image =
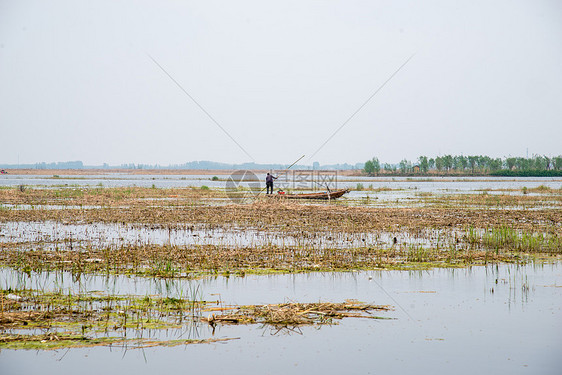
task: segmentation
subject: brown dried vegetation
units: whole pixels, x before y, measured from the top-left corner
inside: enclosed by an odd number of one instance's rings
[[[389,306],[385,305],[374,305],[362,303],[354,300],[348,300],[343,303],[293,303],[237,306],[225,309],[218,315],[212,314],[206,317],[200,319],[212,326],[219,324],[261,324],[272,327],[277,330],[284,329],[293,329],[299,326],[308,325],[316,325],[335,324],[335,321],[350,317],[357,318],[385,319],[380,317],[371,315],[372,311],[387,311],[393,309]]]
[[[548,208],[528,210],[522,209],[493,210],[462,205],[465,200],[485,200],[489,197],[456,195],[445,199],[443,207],[395,208],[354,207],[259,199],[250,204],[229,204],[209,207],[207,199],[225,196],[221,191],[193,189],[108,188],[104,189],[79,189],[63,198],[56,197],[62,190],[0,190],[1,201],[13,204],[39,202],[63,202],[72,208],[60,209],[41,208],[0,210],[0,222],[9,223],[51,221],[64,224],[115,223],[122,225],[133,224],[140,227],[165,229],[170,231],[195,227],[199,230],[250,231],[302,239],[302,243],[290,245],[276,243],[234,246],[218,241],[210,243],[185,245],[140,243],[105,246],[89,243],[78,246],[46,248],[27,242],[16,243],[5,241],[0,242],[0,263],[22,270],[66,270],[78,273],[86,272],[123,273],[165,277],[195,277],[202,274],[219,273],[334,271],[359,269],[429,267],[437,265],[455,266],[500,261],[521,261],[523,252],[551,254],[562,254],[562,210]],[[406,235],[421,241],[436,233],[438,238],[430,246],[412,242],[397,241],[395,236]],[[367,235],[394,238],[394,243],[365,242]],[[74,208],[80,204],[95,204],[103,208]],[[493,239],[496,233],[509,239]],[[509,228],[512,232],[505,234],[503,228]]]

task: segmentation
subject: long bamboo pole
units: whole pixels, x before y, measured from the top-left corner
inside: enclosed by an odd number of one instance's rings
[[[284,170],[283,173],[287,171],[302,159],[306,156],[304,155],[303,155],[299,158]],[[258,194],[258,195],[264,192],[262,191],[265,190],[267,187],[267,186],[261,190]]]

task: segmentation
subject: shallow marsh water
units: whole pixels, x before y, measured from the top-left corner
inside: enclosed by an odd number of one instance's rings
[[[473,177],[376,177],[354,176],[336,176],[337,188],[355,188],[359,182],[365,187],[371,187],[375,189],[387,188],[408,190],[412,189],[424,192],[444,190],[463,191],[471,191],[487,189],[510,189],[535,188],[541,185],[555,189],[562,189],[562,178],[558,177]],[[65,175],[58,178],[42,175],[15,175],[9,174],[0,176],[0,186],[16,186],[23,185],[51,187],[57,186],[112,187],[129,187],[133,186],[142,187],[173,188],[189,186],[199,187],[203,185],[211,187],[224,187],[229,176],[217,171],[218,180],[212,180],[212,175],[138,175],[119,173],[112,173],[100,175]],[[265,174],[261,181],[265,185]]]
[[[78,281],[67,273],[26,274],[8,269],[0,270],[0,285],[5,288],[61,289],[99,291],[109,294],[157,295],[175,297],[188,295],[197,289],[205,300],[219,300],[225,304],[265,304],[289,301],[304,302],[358,300],[369,303],[393,305],[395,310],[377,314],[393,320],[346,319],[334,326],[300,328],[300,334],[283,332],[273,335],[271,329],[258,326],[218,326],[214,333],[207,324],[200,323],[181,330],[150,331],[142,334],[165,339],[192,338],[239,338],[230,342],[129,350],[120,346],[50,351],[0,350],[0,374],[54,373],[58,374],[116,372],[145,374],[171,372],[247,374],[323,373],[327,374],[354,373],[445,373],[466,374],[483,373],[560,374],[562,358],[559,354],[562,347],[562,262],[552,264],[506,265],[422,271],[382,271],[204,278],[200,280],[175,280],[114,276],[107,278],[84,274]],[[106,224],[80,225],[49,222],[8,223],[0,224],[2,242],[43,242],[48,245],[68,246],[68,239],[113,246],[131,243],[212,243],[261,245],[270,242],[303,243],[290,236],[233,229],[203,230],[144,228],[135,224],[128,225]],[[359,182],[374,189],[393,189],[388,191],[353,191],[347,201],[362,205],[386,205],[390,202],[407,205],[425,193],[437,195],[479,193],[487,189],[502,190],[506,194],[524,194],[520,191],[509,192],[505,189],[535,188],[542,185],[555,189],[562,188],[562,179],[542,178],[394,178],[343,178],[337,186],[354,188]],[[206,186],[222,188],[226,181],[211,181],[209,176],[67,176],[59,178],[2,175],[0,186],[32,185],[36,187],[74,185],[97,187],[126,186],[165,187]],[[368,238],[361,234],[353,241],[389,242],[392,235]],[[229,199],[209,199],[202,204],[217,204],[232,203]],[[419,239],[409,239],[405,233],[400,242]],[[373,199],[367,204],[361,200],[368,196]],[[344,247],[343,238],[338,240],[337,246]],[[42,209],[56,209],[60,207],[49,206]]]
[[[110,173],[101,175],[66,175],[58,177],[39,175],[4,175],[0,176],[0,185],[5,186],[15,186],[24,185],[46,187],[62,187],[66,186],[73,187],[152,187],[153,185],[158,188],[175,188],[189,186],[195,186],[199,187],[203,185],[211,187],[223,187],[226,182],[221,180],[213,181],[212,176],[206,175],[137,175],[118,173]]]
[[[431,229],[421,232],[416,236],[402,231],[390,232],[342,233],[335,231],[315,232],[308,236],[302,232],[294,233],[239,227],[235,225],[208,228],[200,224],[185,224],[172,228],[161,227],[153,225],[112,223],[72,224],[64,224],[53,221],[44,222],[10,222],[0,223],[0,243],[25,243],[25,248],[38,248],[68,250],[89,247],[96,248],[111,247],[115,248],[130,245],[171,245],[175,246],[198,245],[213,245],[235,247],[285,246],[296,247],[314,246],[316,248],[351,248],[363,246],[392,247],[394,237],[401,245],[432,246],[447,246],[455,242],[455,235],[464,235],[453,231],[442,231]]]
[[[352,298],[371,303],[393,305],[396,310],[378,314],[393,320],[346,319],[338,325],[319,328],[301,327],[301,334],[273,333],[270,329],[257,326],[218,326],[214,334],[215,338],[240,338],[223,343],[190,345],[171,348],[154,348],[130,350],[120,347],[107,347],[50,351],[23,351],[1,350],[0,365],[3,374],[42,372],[63,374],[79,372],[89,374],[105,371],[145,374],[176,371],[195,373],[254,373],[275,374],[298,373],[458,373],[558,374],[562,364],[559,353],[562,342],[562,262],[521,266],[505,265],[424,271],[382,271],[339,273],[316,273],[289,275],[209,278],[197,281],[170,281],[121,277],[111,278],[90,277],[82,281],[87,289],[101,290],[111,293],[115,290],[125,293],[170,295],[198,286],[207,300],[219,299],[226,304],[256,304],[277,303],[290,300],[300,302],[339,301]],[[210,326],[202,325],[195,329],[158,333],[171,338],[212,338]],[[4,285],[12,283],[24,283],[27,276],[4,270],[0,282]],[[75,284],[68,275],[58,284],[69,287]],[[52,276],[44,276],[47,285],[53,285]]]

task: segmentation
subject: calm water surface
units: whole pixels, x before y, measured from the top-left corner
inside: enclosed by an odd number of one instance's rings
[[[3,374],[52,373],[60,374],[115,372],[145,374],[172,372],[176,373],[247,374],[323,373],[327,374],[358,373],[406,374],[439,373],[472,374],[481,373],[530,374],[559,374],[562,367],[560,352],[562,345],[562,262],[551,264],[518,266],[508,265],[406,272],[400,271],[310,274],[232,278],[221,277],[196,281],[169,281],[120,277],[109,279],[93,277],[82,280],[84,287],[111,292],[172,295],[197,285],[207,300],[220,299],[226,304],[277,303],[290,300],[301,302],[332,301],[337,302],[352,298],[371,303],[394,305],[396,310],[379,314],[393,320],[372,320],[348,319],[335,326],[320,328],[303,328],[301,334],[273,334],[269,329],[256,326],[226,326],[216,330],[214,338],[240,337],[236,340],[224,343],[129,350],[118,348],[97,348],[51,351],[20,351],[4,350],[0,352],[0,366]],[[2,286],[39,282],[54,286],[55,278],[51,275],[26,280],[12,271],[4,270],[0,275]],[[203,325],[194,331],[162,333],[171,337],[213,337],[210,329]],[[58,276],[58,286],[76,287],[71,278]]]
[[[562,189],[562,178],[532,177],[515,178],[511,177],[400,177],[359,177],[337,176],[337,187],[354,189],[360,182],[364,187],[400,189],[409,190],[417,190],[421,192],[432,192],[448,190],[457,191],[473,191],[487,189],[512,189],[533,188],[543,185],[555,189]],[[229,176],[217,171],[218,181],[212,181],[212,175],[133,175],[117,173],[113,173],[102,175],[64,175],[59,178],[48,176],[12,175],[0,175],[0,186],[15,186],[24,185],[52,187],[68,186],[99,187],[130,187],[134,186],[141,187],[176,188],[191,186],[198,187],[205,185],[211,187],[225,187]],[[262,180],[265,186],[265,175]]]

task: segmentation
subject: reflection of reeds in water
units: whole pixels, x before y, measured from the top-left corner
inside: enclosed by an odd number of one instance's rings
[[[0,315],[0,347],[6,348],[41,349],[52,349],[64,347],[75,347],[122,344],[137,347],[160,345],[187,344],[192,340],[181,339],[182,332],[189,326],[198,324],[201,308],[217,302],[207,302],[200,299],[195,300],[178,297],[173,297],[118,295],[110,295],[61,289],[49,292],[37,290],[8,288],[1,290],[2,308]],[[170,333],[177,329],[178,337],[170,337],[164,340],[151,336],[151,331],[164,329]],[[192,296],[197,296],[199,290],[194,290]],[[17,334],[10,333],[11,330],[17,330]],[[198,338],[195,342],[205,342]]]

